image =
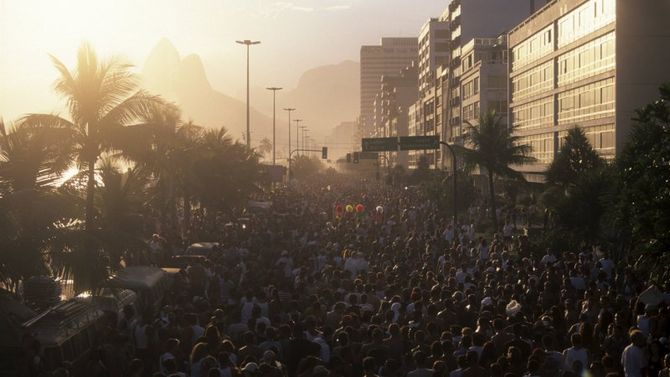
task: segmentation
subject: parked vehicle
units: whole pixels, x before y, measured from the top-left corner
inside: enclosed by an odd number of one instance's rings
[[[49,370],[60,366],[66,361],[71,363],[73,370],[77,371],[84,367],[89,355],[96,343],[96,338],[103,325],[103,311],[94,304],[75,299],[71,299],[57,304],[41,314],[23,323],[24,332],[36,340],[42,348],[44,365]]]
[[[136,293],[139,313],[144,313],[148,311],[153,313],[157,312],[160,308],[162,300],[172,283],[172,275],[168,273],[160,268],[151,266],[131,266],[119,271],[108,280],[105,286],[109,288],[117,288],[130,289]]]
[[[220,245],[218,242],[200,242],[189,245],[184,253],[187,255],[198,255],[207,256],[219,250]]]
[[[204,266],[208,266],[211,264],[210,260],[206,257],[202,255],[177,255],[171,257],[164,267],[165,268],[175,268],[182,269],[196,264],[200,264]]]

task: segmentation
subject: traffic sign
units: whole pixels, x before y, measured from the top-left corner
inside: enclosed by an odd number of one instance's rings
[[[430,150],[439,149],[440,145],[439,136],[435,135],[430,136],[414,136],[400,137],[400,141],[399,144],[400,150],[406,151],[409,150]]]
[[[398,137],[391,137],[387,138],[362,138],[362,152],[375,152],[394,151],[398,151]]]

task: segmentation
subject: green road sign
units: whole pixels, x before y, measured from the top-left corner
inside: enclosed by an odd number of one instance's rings
[[[398,151],[398,138],[394,137],[388,138],[362,138],[362,152],[375,152],[394,151]]]
[[[400,137],[400,143],[399,141],[400,150],[406,151],[409,150],[430,150],[439,149],[440,144],[439,141],[439,137],[435,135],[431,136],[416,136]]]

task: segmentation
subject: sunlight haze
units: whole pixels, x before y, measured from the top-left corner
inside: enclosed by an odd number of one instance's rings
[[[293,88],[303,72],[311,68],[351,60],[358,61],[360,44],[379,42],[380,37],[389,35],[414,36],[425,20],[440,13],[449,2],[440,0],[305,0],[283,1],[257,0],[180,1],[174,0],[159,1],[39,0],[0,0],[0,100],[0,115],[6,119],[14,119],[26,112],[55,111],[59,102],[50,87],[56,75],[47,54],[52,54],[70,67],[74,62],[77,48],[83,40],[90,41],[101,56],[122,55],[140,71],[151,49],[163,38],[167,38],[183,56],[194,53],[201,57],[213,88],[236,98],[244,98],[244,50],[234,43],[236,39],[261,39],[262,44],[253,48],[251,62],[252,87],[275,85]]]

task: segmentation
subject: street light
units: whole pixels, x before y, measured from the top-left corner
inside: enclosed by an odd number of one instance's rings
[[[296,124],[296,150],[299,150],[299,144],[300,139],[299,134],[299,127],[300,129],[299,123],[303,121],[302,119],[295,119],[294,121]],[[299,151],[297,152],[299,155]]]
[[[302,141],[303,149],[307,149],[306,144],[306,133],[309,132],[309,131],[308,127],[304,126],[301,126],[302,130],[303,130],[302,137]]]
[[[249,47],[252,45],[256,45],[262,43],[259,41],[243,40],[239,40],[235,42],[246,46],[246,66],[247,64],[246,79],[247,88],[246,95],[246,126],[247,146],[250,150],[251,147],[250,132],[250,110],[249,87]]]
[[[288,170],[287,175],[290,180],[291,160],[290,156],[291,150],[291,112],[295,111],[297,109],[293,108],[284,108],[283,110],[287,111],[288,113],[288,129],[289,133],[288,144]]]
[[[276,93],[278,90],[282,90],[282,88],[276,87],[269,87],[265,89],[272,91],[273,93],[273,150],[273,166],[277,165],[276,164],[276,127],[275,129],[276,121],[276,109],[275,111],[276,103]]]

